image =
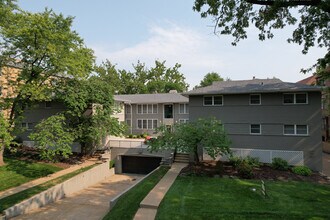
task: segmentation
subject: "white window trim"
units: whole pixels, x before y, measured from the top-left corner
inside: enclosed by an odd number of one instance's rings
[[[288,136],[309,136],[309,127],[308,125],[304,125],[300,124],[298,125],[306,126],[307,130],[307,133],[305,134],[297,134],[297,124],[284,124],[283,127],[283,135]],[[285,134],[285,125],[293,125],[294,127],[294,134]]]
[[[34,128],[29,128],[28,124],[32,124],[33,126],[33,123],[29,122],[22,122],[21,125],[22,128],[27,130],[28,131],[32,131],[33,129]],[[25,126],[22,125],[25,124]]]
[[[249,104],[252,105],[261,105],[261,94],[251,94],[250,95],[249,99],[250,98],[249,100]],[[259,102],[260,100],[259,104],[257,104],[251,103],[251,96],[253,96],[251,95],[256,96],[258,95],[259,97]]]
[[[136,114],[142,115],[146,115],[150,114],[148,115],[154,114],[158,114],[158,104],[154,103],[155,104],[150,104],[150,103],[148,104],[136,104]],[[141,106],[141,113],[138,112],[138,108],[140,108],[137,106]],[[143,112],[143,109],[145,105],[146,107],[146,113]],[[156,105],[157,112],[154,111],[154,105]],[[151,108],[151,113],[148,113],[149,109],[150,106]]]
[[[152,118],[148,119],[137,119],[136,122],[136,129],[139,130],[155,130],[156,128],[154,126],[154,122],[156,119],[157,123],[157,127],[158,125],[158,119]],[[146,120],[147,121],[146,126],[146,128],[143,128],[143,120]],[[138,121],[141,120],[141,122],[142,128],[139,128],[138,125]],[[147,125],[149,125],[148,121],[151,120],[151,129],[147,128],[150,127]]]
[[[224,105],[224,99],[223,95],[205,95],[207,96],[203,96],[203,106],[222,106]],[[222,101],[222,104],[221,105],[217,104],[215,105],[214,102],[214,97],[221,97]],[[210,105],[205,105],[205,101],[204,98],[207,97],[212,97],[212,104]]]
[[[261,135],[262,133],[262,128],[261,124],[250,124],[250,133],[252,135]],[[258,133],[253,133],[251,132],[252,130],[252,125],[259,125],[259,128],[260,132]]]
[[[179,103],[179,110],[179,114],[189,114],[187,110],[188,103]],[[180,105],[184,105],[183,111],[184,110],[182,113],[180,110],[181,110]]]
[[[308,97],[308,93],[304,92],[299,93],[299,92],[297,93],[283,93],[283,97],[281,98],[283,98],[282,103],[283,101],[283,105],[305,105],[309,103]],[[306,96],[306,103],[296,103],[296,95],[298,94],[305,94]],[[284,103],[284,95],[285,95],[287,94],[292,94],[294,97],[294,102],[292,103]]]

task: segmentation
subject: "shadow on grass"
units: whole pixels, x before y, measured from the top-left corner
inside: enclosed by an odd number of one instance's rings
[[[23,176],[30,178],[37,178],[46,176],[58,171],[62,169],[48,164],[33,163],[29,161],[24,161],[11,159],[6,161],[6,168],[8,171],[12,171]]]

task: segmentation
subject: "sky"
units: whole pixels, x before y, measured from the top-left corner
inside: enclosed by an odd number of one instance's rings
[[[201,19],[198,13],[192,10],[194,0],[128,0],[124,1],[100,0],[18,0],[18,4],[22,9],[33,12],[42,12],[46,7],[64,15],[74,17],[73,29],[84,39],[86,46],[93,49],[99,64],[107,59],[119,69],[133,70],[133,65],[139,61],[146,64],[148,68],[153,67],[155,60],[166,61],[166,67],[172,67],[177,63],[181,64],[180,72],[186,77],[186,81],[191,88],[198,84],[208,72],[217,72],[224,78],[229,78],[233,80],[242,80],[255,78],[271,78],[275,77],[287,82],[296,82],[312,74],[305,75],[299,72],[301,68],[307,68],[314,64],[318,58],[323,57],[326,52],[324,48],[312,48],[306,56],[301,53],[302,46],[287,43],[287,39],[292,35],[292,27],[276,31],[273,39],[259,42],[257,29],[249,28],[247,39],[239,42],[237,46],[230,45],[234,38],[227,36],[218,36],[213,34],[213,27],[212,18]]]

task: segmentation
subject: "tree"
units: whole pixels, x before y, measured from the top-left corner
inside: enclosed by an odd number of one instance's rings
[[[199,163],[199,157],[198,153],[199,147],[202,147],[207,153],[210,156],[214,159],[220,155],[226,154],[230,154],[230,141],[228,138],[220,121],[219,121],[214,118],[209,119],[200,119],[196,121],[187,123],[175,124],[172,132],[164,126],[160,127],[159,136],[155,140],[150,141],[149,146],[149,151],[170,150],[177,150],[182,152],[186,152],[193,153],[196,162]]]
[[[207,73],[204,77],[203,80],[201,80],[200,84],[196,86],[195,87],[194,89],[202,87],[206,87],[207,86],[212,85],[213,82],[218,81],[224,81],[224,80],[218,73],[214,72],[209,72],[211,73]]]
[[[92,70],[94,61],[93,51],[85,46],[83,41],[77,33],[71,30],[73,17],[65,17],[61,14],[56,14],[51,10],[46,10],[41,13],[32,13],[24,11],[16,7],[11,7],[11,1],[0,0],[0,6],[5,6],[0,8],[0,13],[6,17],[0,17],[0,67],[9,63],[14,63],[21,68],[19,75],[15,83],[15,87],[16,96],[5,99],[5,103],[0,103],[3,106],[9,106],[10,110],[9,123],[11,128],[15,126],[21,118],[24,111],[30,104],[34,102],[51,100],[54,88],[61,84],[61,82],[70,79],[83,79],[87,78]],[[2,151],[0,157],[2,159]]]
[[[71,145],[74,140],[74,136],[72,132],[67,128],[66,123],[66,119],[63,115],[59,114],[60,115],[54,115],[47,118],[43,120],[35,126],[34,132],[29,135],[30,139],[36,142],[35,146],[41,150],[41,158],[49,160],[54,160],[58,156],[62,156],[66,159],[71,153]]]
[[[122,135],[126,130],[125,125],[118,122],[118,119],[111,116],[119,109],[116,109],[113,98],[113,89],[108,84],[105,78],[110,77],[106,74],[101,76],[97,75],[84,80],[80,80],[74,79],[63,81],[62,84],[55,93],[55,100],[64,103],[66,109],[63,113],[66,119],[68,128],[75,134],[76,141],[81,143],[83,153],[91,153],[101,140],[108,135]]]
[[[9,131],[10,130],[9,126],[2,113],[0,111],[0,154],[3,155],[4,148],[9,146],[11,142],[12,138]],[[0,157],[0,166],[3,166],[4,164],[3,157]]]
[[[148,69],[144,63],[139,62],[135,65],[133,65],[135,71],[131,72],[124,70],[117,70],[114,65],[112,65],[110,61],[107,60],[101,65],[96,68],[97,74],[102,75],[108,75],[105,79],[113,87],[116,94],[135,94],[158,93],[167,93],[171,90],[177,90],[178,92],[182,92],[187,90],[189,85],[185,82],[185,78],[183,74],[179,72],[180,64],[177,64],[173,67],[166,67],[165,64],[166,62],[155,61],[155,67]]]
[[[234,38],[233,45],[235,45],[242,39],[247,38],[247,30],[252,23],[259,31],[259,40],[263,40],[273,38],[273,29],[282,29],[288,25],[297,25],[296,29],[293,31],[292,36],[288,41],[290,43],[296,43],[303,46],[302,53],[306,54],[310,48],[315,46],[328,48],[328,51],[324,57],[319,59],[314,66],[303,71],[305,72],[311,70],[315,67],[320,70],[325,70],[330,62],[330,36],[329,32],[330,12],[330,1],[324,0],[271,0],[195,0],[193,9],[201,14],[202,19],[208,16],[213,17],[215,22],[214,31],[217,34],[232,35]]]

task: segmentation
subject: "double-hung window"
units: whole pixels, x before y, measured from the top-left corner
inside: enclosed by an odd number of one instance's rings
[[[179,104],[179,114],[189,114],[189,105],[187,104]]]
[[[203,99],[204,106],[222,106],[223,104],[223,97],[222,95],[218,95],[216,96],[204,96],[204,101]]]
[[[251,124],[250,127],[250,134],[261,134],[261,125],[259,124]]]
[[[308,126],[306,125],[296,125],[288,124],[283,126],[283,131],[284,135],[308,135]]]
[[[260,105],[261,103],[261,95],[259,94],[251,94],[250,97],[250,105]]]
[[[284,93],[283,96],[283,103],[286,104],[308,104],[308,98],[307,93]]]
[[[158,120],[156,119],[137,119],[137,128],[140,129],[145,129],[152,130],[157,128],[158,124]]]

